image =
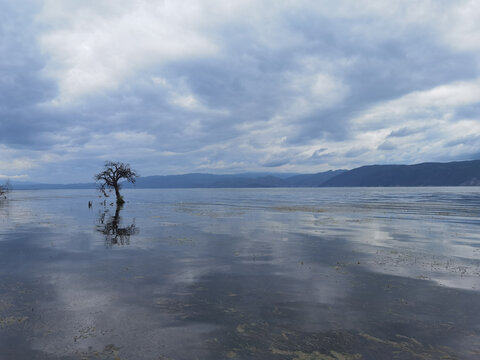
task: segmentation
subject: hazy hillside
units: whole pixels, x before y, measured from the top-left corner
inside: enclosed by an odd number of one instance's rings
[[[257,174],[253,176],[249,174],[222,175],[202,174],[169,175],[165,176],[154,176],[140,177],[135,185],[136,188],[243,188],[266,187],[318,187],[327,180],[335,176],[344,172],[346,170],[336,170],[313,174],[307,174],[287,176],[285,175],[267,175]],[[134,187],[129,184],[125,184],[125,187]]]
[[[12,189],[17,190],[42,190],[65,189],[93,189],[98,186],[94,183],[89,183],[67,184],[48,184],[28,182],[12,182]]]
[[[297,187],[315,187],[319,186],[328,180],[348,171],[346,170],[330,170],[330,171],[313,174],[303,174],[290,177],[285,180],[286,186]]]
[[[463,186],[480,185],[480,160],[468,161],[444,163],[425,163],[413,165],[377,165],[365,166],[348,171],[328,180],[321,185],[325,187],[369,186],[367,187],[384,186]]]
[[[313,174],[282,174],[260,173],[249,173],[226,175],[203,174],[195,173],[180,175],[152,176],[139,177],[135,185],[128,183],[123,183],[124,188],[240,188],[273,187],[317,187],[327,180],[345,171],[346,170],[336,170]],[[13,182],[13,188],[19,190],[37,190],[60,189],[88,189],[97,187],[95,183],[72,184],[46,184]]]

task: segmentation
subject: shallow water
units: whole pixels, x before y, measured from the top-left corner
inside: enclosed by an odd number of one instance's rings
[[[239,189],[125,190],[123,194],[127,202],[121,210],[107,204],[93,190],[13,191],[8,200],[0,202],[0,359],[355,359],[480,359],[480,188],[451,188],[323,189]]]

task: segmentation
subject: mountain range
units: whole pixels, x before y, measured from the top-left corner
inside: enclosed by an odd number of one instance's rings
[[[124,183],[124,188],[254,188],[277,187],[360,187],[421,186],[480,186],[480,160],[443,163],[424,163],[412,165],[374,165],[364,166],[350,170],[333,170],[312,174],[299,174],[249,173],[225,175],[221,175],[194,173],[179,175],[151,176],[139,177],[135,185]],[[12,182],[13,188],[18,190],[35,189],[88,189],[97,187],[95,183],[59,184],[42,184],[19,182]]]
[[[373,165],[360,167],[346,172],[325,181],[321,186],[326,187],[380,187],[403,186],[480,186],[480,160],[474,160],[472,161],[464,161],[444,163],[424,163],[412,165]]]

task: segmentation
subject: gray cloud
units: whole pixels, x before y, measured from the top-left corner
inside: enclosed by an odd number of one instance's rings
[[[45,64],[46,60],[41,54],[36,42],[35,36],[39,29],[33,26],[36,7],[36,3],[29,1],[20,3],[6,0],[2,2],[0,16],[1,27],[0,40],[0,87],[1,91],[0,104],[1,108],[16,109],[37,104],[56,96],[56,86],[54,82],[43,77],[41,72]]]
[[[370,151],[371,150],[365,147],[360,147],[362,148],[353,148],[349,150],[345,153],[345,157],[350,158],[355,158]]]
[[[405,127],[391,132],[388,136],[389,138],[394,137],[404,137],[415,134],[419,132],[421,132],[422,129],[410,128]]]
[[[289,160],[274,160],[276,161],[266,162],[262,164],[265,167],[279,167],[281,166],[289,163]]]
[[[476,139],[480,134],[480,98],[474,95],[480,87],[477,72],[480,48],[461,25],[465,15],[460,10],[465,4],[423,4],[410,14],[403,13],[403,5],[394,2],[387,8],[374,3],[358,8],[355,2],[328,3],[318,6],[314,1],[288,5],[263,3],[233,2],[230,8],[212,0],[210,6],[172,8],[178,15],[161,21],[167,9],[146,3],[125,2],[124,7],[112,7],[105,3],[47,2],[28,2],[24,7],[12,2],[2,2],[0,45],[0,132],[0,173],[23,174],[44,181],[87,181],[106,158],[129,161],[144,175],[199,171],[210,172],[257,171],[274,166],[281,171],[310,172],[378,163],[460,159],[475,154]],[[454,133],[468,128],[472,138],[458,138]],[[135,19],[150,25],[153,32],[146,33]],[[440,14],[449,14],[449,23],[437,21]]]
[[[378,147],[379,150],[384,150],[388,151],[395,150],[396,148],[396,146],[391,142],[387,140],[387,141],[384,142],[379,146]]]
[[[444,145],[447,147],[453,147],[459,145],[465,145],[470,146],[468,145],[473,145],[475,146],[480,145],[480,135],[469,135],[467,136],[463,136],[451,141],[448,142]]]

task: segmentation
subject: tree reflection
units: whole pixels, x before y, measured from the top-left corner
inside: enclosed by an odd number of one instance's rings
[[[10,199],[7,197],[0,196],[0,225],[2,222],[1,220],[6,221],[10,216]]]
[[[106,209],[103,213],[100,214],[97,228],[99,232],[103,233],[105,236],[105,244],[110,247],[117,245],[121,246],[130,244],[130,236],[138,233],[138,229],[134,223],[127,226],[121,226],[121,220],[120,213],[122,206],[117,204],[114,216],[110,216],[110,210]]]

